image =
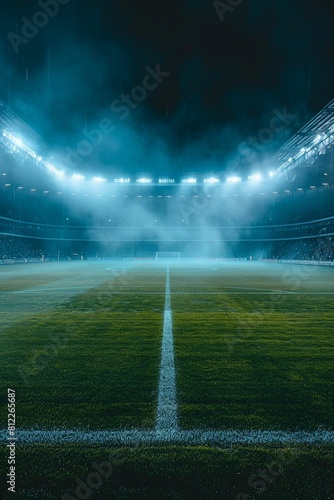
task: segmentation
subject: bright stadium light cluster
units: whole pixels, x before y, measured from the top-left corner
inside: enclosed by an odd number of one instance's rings
[[[74,173],[72,176],[72,179],[76,181],[81,181],[85,180],[85,176],[82,176],[84,175]]]
[[[152,183],[152,179],[148,178],[139,178],[138,180],[137,178],[137,183],[142,184],[148,184]]]
[[[236,184],[242,181],[242,178],[238,176],[229,176],[228,178],[227,176],[226,182],[230,184]]]
[[[262,174],[258,173],[255,173],[253,174],[249,176],[248,175],[248,180],[252,182],[259,182],[264,179],[263,178]]]
[[[197,179],[193,177],[189,177],[191,178],[186,178],[182,179],[182,183],[185,184],[195,184],[197,183]]]
[[[277,176],[287,173],[306,163],[313,163],[319,155],[325,154],[334,144],[334,98],[316,115],[282,146],[278,152],[274,156],[271,161],[278,166],[275,171]]]
[[[48,162],[44,162],[44,164],[49,172],[53,174],[57,177],[62,179],[63,178],[65,174],[63,170],[60,170],[58,169],[53,165]]]
[[[107,181],[107,179],[102,177],[96,176],[92,178],[92,181],[96,183],[106,183]]]
[[[0,136],[0,140],[13,154],[22,151],[27,154],[36,161],[36,164],[57,178],[63,180],[69,179],[76,182],[81,181],[92,182],[98,184],[108,183],[112,182],[116,184],[127,184],[134,183],[143,185],[156,183],[159,185],[177,184],[174,178],[162,177],[155,180],[148,175],[144,175],[134,180],[128,177],[121,177],[110,180],[104,177],[96,176],[91,177],[90,179],[77,172],[71,173],[63,169],[58,168],[52,163],[46,160],[40,155],[27,146],[22,138],[14,135],[6,130],[3,130]],[[182,178],[179,182],[186,185],[194,185],[198,183],[197,176],[190,174],[190,176]],[[213,176],[202,178],[201,182],[205,184],[216,184],[220,183],[220,178]],[[233,175],[226,178],[226,184],[235,184],[240,183],[243,179],[237,175]],[[248,181],[261,181],[263,176],[259,173],[254,173],[248,177]],[[317,141],[322,140],[320,135],[316,137]],[[270,177],[274,177],[274,172],[271,172]]]
[[[21,138],[17,137],[10,133],[6,130],[3,130],[2,135],[3,137],[7,139],[7,146],[11,151],[12,152],[16,152],[20,150],[24,151],[25,152],[32,157],[32,158],[37,159],[37,154],[30,148],[24,144]]]
[[[204,181],[205,184],[215,184],[219,183],[219,179],[214,177],[209,177],[211,178],[205,178]]]
[[[15,152],[23,151],[40,164],[41,164],[47,169],[48,173],[54,174],[57,178],[63,178],[65,174],[64,171],[59,169],[52,164],[45,160],[27,145],[23,141],[20,137],[15,136],[11,133],[6,130],[3,130],[2,135],[8,141],[6,145],[12,153],[17,153]]]
[[[130,178],[124,175],[120,177],[110,179],[92,174],[88,177],[83,175],[79,172],[74,172],[67,168],[65,164],[60,157],[55,161],[50,155],[48,145],[44,143],[42,139],[28,126],[24,124],[21,132],[17,133],[9,132],[9,127],[3,128],[0,134],[0,144],[16,156],[18,160],[24,158],[24,154],[28,155],[31,159],[35,160],[35,165],[62,181],[101,184],[109,183],[112,184],[134,184],[145,185],[149,184],[160,185],[169,185],[173,184],[194,185],[198,184],[211,185],[221,183],[220,179],[213,174],[198,179],[196,174],[191,172],[188,176],[177,180],[168,176],[162,177],[155,179],[148,173],[139,174],[137,178]],[[236,174],[225,179],[228,184],[237,184],[243,180]],[[35,144],[35,149],[39,148],[42,154],[35,152],[28,144]],[[259,176],[255,174],[247,180],[259,180]]]
[[[158,181],[159,184],[171,184],[175,183],[175,179],[165,178],[159,178]]]
[[[115,178],[114,181],[116,183],[130,183],[131,179],[130,181],[130,178]]]

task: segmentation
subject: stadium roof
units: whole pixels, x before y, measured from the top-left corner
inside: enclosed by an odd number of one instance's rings
[[[0,121],[1,131],[6,130],[10,133],[19,136],[23,135],[26,141],[30,141],[34,146],[34,148],[40,155],[48,155],[50,152],[50,146],[28,125],[21,119],[0,99]]]
[[[334,98],[316,115],[305,125],[290,139],[282,146],[273,158],[273,166],[276,170],[277,175],[291,171],[295,169],[302,164],[306,162],[313,163],[320,154],[325,154],[327,150],[334,142]]]
[[[36,166],[50,174],[59,171],[50,162],[56,162],[62,164],[62,158],[58,155],[53,153],[50,146],[28,125],[21,119],[0,99],[0,146],[7,152],[13,154],[17,160],[24,159],[32,160],[36,162]]]
[[[31,161],[40,169],[54,177],[62,178],[64,174],[69,174],[73,180],[83,180],[85,177],[67,170],[64,160],[60,155],[53,153],[51,147],[28,125],[22,120],[0,99],[0,147],[15,157],[18,161],[27,159]],[[316,115],[279,149],[272,159],[271,167],[276,177],[289,172],[306,163],[313,163],[319,155],[325,154],[334,142],[334,98]],[[125,175],[111,180],[100,177],[92,177],[93,182],[104,182],[159,185],[163,184],[212,183],[220,181],[213,176],[200,176],[203,180],[196,180],[193,176],[176,179],[161,175],[159,179],[151,179],[149,175],[145,177],[140,175],[131,179]],[[227,178],[225,182],[230,182],[231,178]],[[252,180],[250,175],[247,179]],[[241,178],[234,178],[241,181]]]

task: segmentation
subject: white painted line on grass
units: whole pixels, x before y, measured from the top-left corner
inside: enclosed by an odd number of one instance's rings
[[[233,289],[238,290],[253,291],[258,292],[256,291],[263,292],[277,293],[288,294],[294,294],[294,292],[292,291],[277,289],[268,289],[252,287],[253,288],[247,287],[238,287],[235,286],[231,287],[224,287],[228,290]]]
[[[197,292],[186,291],[170,292],[170,295],[219,295],[223,293],[232,294],[240,294],[244,293],[247,295],[260,295],[283,294],[306,295],[333,295],[334,291],[302,291],[292,292],[284,290],[276,290],[252,289],[237,287],[228,287],[229,289],[225,288],[212,292],[205,292],[201,291]],[[72,294],[79,290],[88,290],[89,293],[99,293],[109,291],[113,294],[134,294],[138,295],[151,294],[161,294],[165,292],[148,291],[144,292],[138,291],[119,291],[116,289],[112,289],[109,287],[103,287],[99,286],[97,290],[90,290],[89,288],[82,286],[75,287],[44,288],[9,291],[0,291],[0,295],[5,294],[5,295],[16,294],[33,294],[49,292],[63,293],[63,291],[70,291]],[[143,285],[131,285],[131,288],[145,288],[149,289],[152,285],[147,286]],[[241,290],[239,291],[234,291],[230,288]]]
[[[166,278],[165,305],[164,314],[163,331],[161,353],[160,375],[159,380],[156,422],[156,431],[162,433],[167,433],[167,435],[177,430],[177,411],[176,388],[176,381],[174,355],[173,335],[172,316],[170,301],[170,285],[169,268],[167,265]]]
[[[323,445],[334,444],[334,431],[328,431],[321,429],[313,431],[293,431],[241,430],[181,430],[176,429],[172,432],[165,432],[156,430],[146,431],[134,429],[130,430],[107,430],[85,431],[78,429],[70,430],[63,429],[45,430],[17,430],[16,435],[18,444],[38,444],[42,443],[59,444],[81,443],[86,444],[102,444],[125,445],[144,444],[144,445],[164,443],[168,444],[173,443],[187,445],[230,445],[234,444],[261,445],[312,444]],[[8,430],[4,429],[0,431],[0,442],[8,442]]]

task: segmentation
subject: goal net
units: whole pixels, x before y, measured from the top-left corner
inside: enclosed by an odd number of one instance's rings
[[[156,252],[156,256],[155,259],[158,260],[180,260],[181,256],[180,252]]]

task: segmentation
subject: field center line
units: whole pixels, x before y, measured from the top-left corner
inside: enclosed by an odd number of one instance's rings
[[[166,277],[165,306],[164,310],[163,333],[162,337],[161,358],[158,394],[158,398],[155,430],[157,433],[164,432],[169,433],[174,432],[178,429],[177,420],[176,382],[175,370],[174,353],[173,337],[172,314],[170,302],[170,287],[169,266],[167,266]]]

